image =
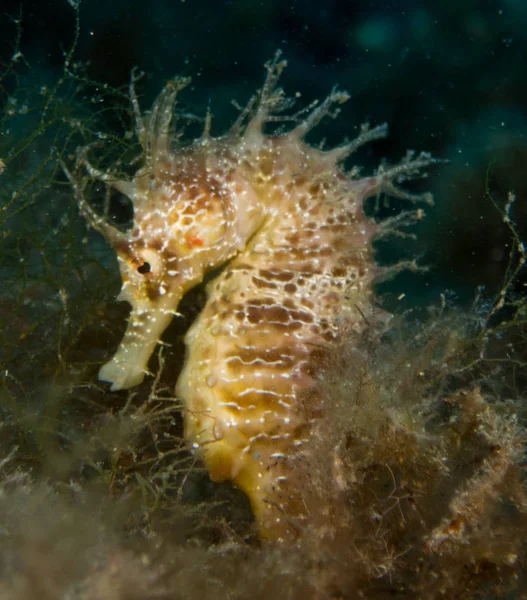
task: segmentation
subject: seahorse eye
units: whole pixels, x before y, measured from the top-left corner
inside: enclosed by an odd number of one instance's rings
[[[162,255],[156,250],[149,248],[141,248],[132,253],[132,256],[129,257],[130,264],[137,273],[143,276],[149,275],[148,279],[156,279],[163,278],[165,271],[165,264]]]
[[[144,262],[144,263],[137,267],[137,271],[141,274],[146,274],[150,272],[151,271],[151,267],[150,263],[146,262]]]

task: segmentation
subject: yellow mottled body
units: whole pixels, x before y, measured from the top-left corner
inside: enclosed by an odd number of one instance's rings
[[[354,184],[340,174],[336,165],[325,161],[323,153],[308,147],[298,140],[285,138],[264,138],[262,148],[244,155],[243,172],[266,212],[262,225],[246,246],[208,286],[208,303],[186,336],[187,360],[177,386],[177,395],[186,401],[186,436],[205,449],[204,457],[212,478],[219,481],[231,479],[248,494],[263,535],[275,538],[290,536],[291,519],[303,519],[301,499],[294,483],[295,457],[309,436],[311,422],[322,408],[316,394],[316,377],[326,356],[345,327],[364,328],[365,322],[361,312],[369,312],[372,276],[376,270],[371,263],[371,236],[375,228],[363,218],[362,202],[368,183]]]
[[[277,57],[268,66],[267,81],[226,137],[210,139],[208,119],[203,137],[177,152],[170,147],[170,125],[175,97],[185,80],[170,82],[156,102],[146,125],[141,117],[133,88],[131,94],[145,162],[132,181],[122,181],[89,165],[84,150],[80,161],[92,176],[128,195],[134,205],[134,226],[129,233],[118,232],[91,209],[84,199],[82,183],[67,172],[86,218],[116,247],[123,283],[120,299],[129,301],[133,308],[125,336],[115,356],[100,370],[99,378],[112,383],[112,390],[127,388],[142,382],[150,356],[186,290],[202,281],[207,271],[225,265],[223,271],[207,285],[208,302],[186,337],[186,361],[175,390],[185,405],[185,436],[201,454],[214,481],[231,480],[249,496],[262,537],[280,541],[293,540],[308,517],[303,487],[302,450],[309,441],[313,424],[324,409],[316,380],[323,375],[325,362],[343,332],[363,330],[372,311],[372,280],[381,270],[372,262],[371,239],[380,227],[365,218],[362,208],[365,197],[384,191],[405,195],[391,183],[413,175],[432,160],[423,154],[372,177],[352,181],[338,165],[361,144],[385,135],[385,126],[364,130],[355,141],[326,152],[304,144],[303,136],[348,95],[335,91],[285,135],[264,136],[264,124],[285,101],[276,83],[285,64]]]

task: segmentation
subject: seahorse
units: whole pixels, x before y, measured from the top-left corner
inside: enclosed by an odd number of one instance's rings
[[[227,134],[212,138],[210,114],[206,119],[203,134],[195,141],[175,147],[174,109],[177,95],[190,81],[179,77],[167,83],[146,119],[141,113],[132,75],[130,97],[144,163],[129,181],[98,169],[88,161],[88,148],[80,150],[77,173],[85,169],[87,176],[72,175],[65,167],[84,217],[116,250],[123,286],[118,298],[133,305],[126,331],[114,357],[100,369],[99,380],[111,383],[111,390],[127,389],[140,383],[148,372],[147,364],[186,291],[203,281],[206,273],[224,267],[207,285],[207,304],[185,336],[186,358],[176,386],[176,396],[184,402],[185,438],[202,457],[213,481],[230,480],[248,495],[262,538],[282,542],[293,541],[308,521],[301,464],[302,452],[325,405],[316,385],[343,332],[362,333],[375,311],[372,281],[384,272],[372,258],[372,242],[387,226],[366,217],[362,207],[366,198],[383,193],[414,200],[427,200],[429,196],[413,196],[394,185],[419,174],[434,161],[429,154],[409,155],[399,164],[362,179],[344,172],[343,162],[362,145],[387,135],[387,124],[371,128],[364,125],[357,139],[328,150],[307,144],[304,137],[326,116],[334,117],[349,95],[334,88],[325,100],[284,117],[291,104],[277,84],[286,63],[278,53],[267,65],[263,88],[253,96]],[[87,178],[95,178],[127,196],[133,204],[133,227],[121,232],[83,198]],[[269,122],[293,123],[287,130],[265,134],[265,125]]]

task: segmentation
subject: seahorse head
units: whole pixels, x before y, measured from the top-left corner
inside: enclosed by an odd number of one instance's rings
[[[91,226],[99,231],[113,247],[117,255],[123,287],[118,299],[130,302],[132,308],[126,333],[114,357],[100,369],[99,378],[112,383],[112,390],[129,388],[141,382],[147,372],[147,363],[163,332],[176,312],[180,300],[187,290],[202,281],[206,272],[222,264],[241,250],[262,219],[262,210],[248,180],[244,177],[232,145],[220,139],[210,139],[207,134],[190,145],[177,151],[171,148],[172,134],[169,130],[176,94],[185,82],[177,80],[168,84],[160,95],[147,119],[136,113],[138,134],[144,154],[144,164],[131,180],[123,180],[108,172],[103,172],[92,166],[87,156],[88,149],[81,150],[78,168],[129,198],[133,207],[134,217],[132,227],[127,231],[118,230],[107,219],[96,213],[84,197],[84,181],[66,172],[73,184],[81,210]],[[132,85],[131,92],[134,109],[138,111]]]
[[[147,173],[140,171],[133,180],[131,198],[134,208],[133,226],[124,236],[114,231],[104,233],[108,241],[113,245],[118,258],[123,287],[119,298],[134,305],[169,301],[173,309],[187,289],[202,280],[205,271],[222,263],[234,253],[236,242],[236,223],[233,192],[222,173],[220,177],[211,173],[204,165],[200,152],[188,152],[182,155],[175,154],[154,172]]]

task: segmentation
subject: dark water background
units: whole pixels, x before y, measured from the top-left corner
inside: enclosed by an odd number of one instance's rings
[[[146,72],[141,88],[143,107],[149,107],[165,80],[177,74],[193,75],[192,88],[181,97],[186,109],[201,116],[210,104],[214,116],[213,134],[223,133],[237,113],[230,103],[235,98],[242,105],[261,83],[264,63],[280,48],[289,64],[281,83],[290,94],[301,91],[301,103],[324,97],[335,83],[352,94],[339,119],[325,121],[313,139],[325,138],[334,143],[347,136],[353,137],[362,122],[389,122],[391,137],[362,151],[354,160],[372,170],[383,157],[395,163],[409,149],[426,150],[451,162],[432,170],[428,185],[435,193],[436,205],[416,229],[417,241],[394,240],[379,244],[380,261],[417,257],[431,269],[426,275],[402,274],[386,288],[396,297],[405,292],[403,303],[436,302],[440,293],[450,289],[461,303],[471,302],[479,285],[493,295],[501,286],[509,259],[511,235],[486,193],[486,172],[491,193],[502,206],[509,190],[518,194],[512,214],[520,234],[525,234],[527,219],[526,145],[527,93],[525,74],[527,3],[521,0],[419,2],[408,0],[381,1],[331,0],[235,0],[109,1],[84,0],[80,5],[80,35],[74,59],[89,63],[87,74],[95,80],[114,86],[126,85],[134,65]],[[74,11],[66,0],[28,1],[1,0],[0,54],[5,62],[11,55],[15,32],[12,17],[18,17],[22,6],[22,48],[36,86],[61,73],[65,49],[70,48],[75,26]],[[521,294],[525,279],[515,287]]]

